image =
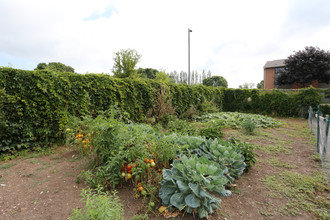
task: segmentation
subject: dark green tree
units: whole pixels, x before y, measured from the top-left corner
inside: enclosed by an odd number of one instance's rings
[[[137,70],[135,68],[141,57],[141,55],[136,51],[132,49],[125,49],[127,50],[122,49],[114,54],[114,65],[112,71],[113,72],[115,77],[122,78],[130,77],[133,78],[138,76]]]
[[[221,76],[212,76],[214,77],[209,77],[203,80],[203,85],[217,87],[221,86],[227,88],[228,86],[227,80],[223,77]]]
[[[137,72],[142,78],[155,79],[156,76],[159,71],[155,69],[149,68],[139,68],[137,71]]]
[[[43,70],[48,68],[48,65],[45,63],[40,63],[36,66],[38,67],[34,69],[36,70]]]
[[[51,62],[47,64],[45,63],[39,63],[35,69],[36,70],[50,70],[60,72],[70,72],[74,73],[75,69],[70,66],[68,66],[59,62]]]
[[[322,50],[317,47],[308,46],[310,47],[305,47],[305,49],[301,51],[295,52],[295,54],[289,56],[285,61],[285,68],[276,79],[276,83],[279,85],[291,84],[297,82],[295,83],[300,83],[305,87],[306,84],[311,82],[315,80],[322,83],[329,83],[330,79],[330,52]]]
[[[257,88],[260,89],[264,89],[264,80],[261,81],[261,82],[257,84]]]

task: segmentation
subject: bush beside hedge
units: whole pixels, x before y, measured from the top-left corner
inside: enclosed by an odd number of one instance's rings
[[[103,74],[87,74],[61,73],[49,71],[29,71],[3,67],[0,71],[0,151],[10,151],[18,149],[49,145],[63,140],[63,130],[69,119],[69,115],[81,117],[87,115],[97,116],[100,112],[105,111],[115,104],[119,106],[122,112],[126,112],[130,115],[130,119],[137,122],[145,121],[147,114],[155,107],[156,97],[160,96],[161,86],[168,88],[168,95],[164,100],[171,104],[177,117],[182,117],[193,108],[199,112],[205,112],[213,102],[219,110],[255,113],[277,116],[300,116],[302,109],[311,104],[315,106],[320,103],[321,98],[317,89],[309,89],[296,92],[289,92],[273,91],[269,92],[253,89],[229,89],[209,87],[202,85],[171,84],[167,85],[152,80],[140,79],[119,79]]]

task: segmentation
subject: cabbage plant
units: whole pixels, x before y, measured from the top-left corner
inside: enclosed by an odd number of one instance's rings
[[[169,210],[170,210],[174,207],[181,211],[183,210],[190,214],[195,210],[196,210],[200,218],[206,217],[219,207],[218,206],[222,200],[209,192],[214,192],[222,196],[230,196],[231,192],[225,189],[225,185],[228,183],[228,179],[223,175],[229,171],[226,168],[222,169],[218,163],[209,160],[206,156],[198,157],[195,154],[188,158],[185,154],[179,158],[181,159],[173,161],[173,169],[165,169],[163,172],[163,179],[161,182],[161,188],[159,192],[159,196],[162,200],[163,205],[168,206]]]

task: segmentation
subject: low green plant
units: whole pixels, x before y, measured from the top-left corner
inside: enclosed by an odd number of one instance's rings
[[[81,194],[83,203],[85,201],[85,206],[82,210],[74,209],[72,214],[69,220],[88,220],[93,219],[97,220],[116,219],[120,220],[125,218],[123,218],[124,211],[122,205],[118,196],[117,196],[115,191],[111,194],[108,192],[102,192],[102,188],[98,187],[94,192],[90,189],[83,189]]]
[[[246,166],[244,157],[241,152],[241,149],[235,145],[235,143],[215,139],[211,139],[207,140],[205,138],[188,136],[184,136],[179,138],[178,136],[174,143],[178,146],[186,146],[186,150],[181,152],[187,155],[196,155],[199,157],[205,156],[210,160],[215,162],[219,164],[222,169],[226,169],[228,172],[224,174],[228,179],[231,182],[240,177],[244,171]],[[253,153],[249,155],[254,156]]]
[[[184,155],[179,158],[181,159],[173,161],[173,168],[164,170],[163,173],[163,179],[161,182],[161,188],[159,192],[159,196],[162,200],[163,205],[168,206],[170,211],[174,207],[180,210],[184,210],[188,213],[192,213],[196,209],[200,218],[208,217],[208,215],[213,213],[214,210],[218,209],[218,205],[220,204],[221,200],[208,192],[215,192],[222,196],[230,196],[231,192],[225,189],[225,185],[229,180],[223,175],[227,171],[222,169],[218,163],[211,161],[205,156],[199,158],[195,155],[193,155],[189,158]]]
[[[184,135],[194,135],[196,132],[196,128],[193,126],[188,121],[176,119],[171,121],[168,124],[168,128],[170,132],[173,132],[177,134]]]
[[[190,153],[198,155],[199,157],[206,156],[210,160],[216,162],[220,165],[223,170],[229,170],[225,174],[226,178],[231,182],[240,177],[243,173],[246,167],[245,160],[244,156],[240,152],[235,145],[229,142],[218,140],[217,139],[213,140],[209,139],[204,142],[197,148],[191,150]]]
[[[149,216],[146,214],[139,214],[134,216],[129,220],[149,220]]]
[[[258,154],[254,152],[255,147],[251,144],[245,142],[241,142],[241,141],[233,137],[231,137],[229,141],[231,143],[235,146],[236,146],[237,151],[241,153],[244,157],[244,161],[246,165],[245,170],[245,172],[248,172],[252,167],[252,166],[256,164],[257,160]]]
[[[224,135],[222,132],[222,127],[221,125],[210,123],[207,127],[203,128],[200,129],[200,135],[206,138],[207,139],[222,139]]]
[[[280,213],[290,216],[294,215],[301,215],[302,210],[312,213],[317,219],[330,219],[329,209],[330,211],[330,204],[328,200],[325,195],[329,190],[328,181],[326,177],[324,177],[322,173],[315,173],[311,176],[301,174],[294,172],[287,171],[282,173],[270,176],[266,176],[263,181],[266,186],[272,193],[276,193],[279,198],[284,197],[288,199],[287,205],[278,207]]]
[[[256,128],[257,127],[270,128],[279,127],[281,124],[281,122],[270,117],[254,114],[250,114],[234,112],[218,112],[220,113],[206,114],[200,117],[198,117],[198,120],[204,122],[210,122],[222,125],[225,128],[242,128],[244,122],[250,120],[254,122]]]
[[[249,118],[242,123],[243,130],[244,128],[244,133],[248,135],[253,135],[255,132],[256,125],[252,119],[250,118]]]

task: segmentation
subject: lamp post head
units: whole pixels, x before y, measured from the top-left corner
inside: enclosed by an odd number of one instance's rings
[[[188,31],[191,32],[192,32],[192,30],[188,28]]]

